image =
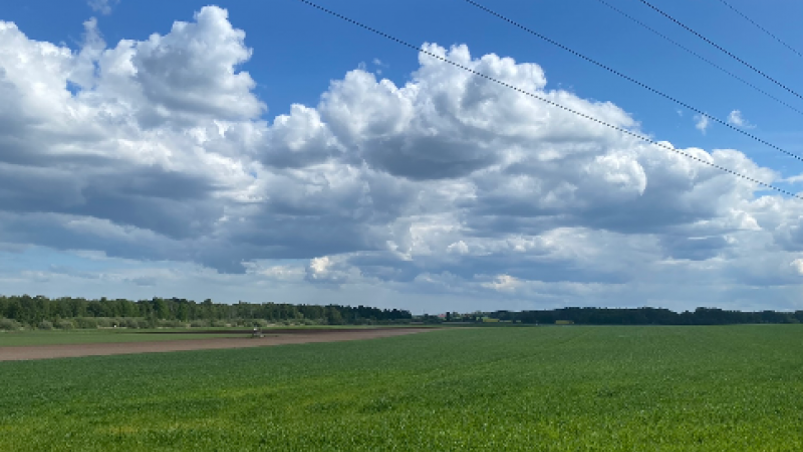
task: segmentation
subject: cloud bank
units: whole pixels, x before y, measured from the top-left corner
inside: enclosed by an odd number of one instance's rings
[[[244,277],[251,283],[282,283],[302,290],[356,291],[371,287],[413,298],[483,300],[488,306],[544,307],[578,305],[691,307],[711,303],[726,307],[800,307],[803,212],[800,203],[761,191],[752,184],[555,108],[422,55],[408,82],[400,86],[360,67],[333,81],[317,105],[293,105],[289,114],[269,118],[266,105],[254,94],[255,80],[239,67],[253,55],[244,33],[229,22],[226,10],[209,5],[187,22],[176,22],[168,34],[105,44],[94,20],[87,21],[83,46],[77,50],[30,39],[12,23],[0,22],[0,124],[0,250],[27,246],[100,255],[156,268],[126,276],[131,283],[156,288],[180,276],[162,269],[164,262],[221,279]],[[643,133],[633,117],[611,102],[592,101],[549,87],[541,66],[491,54],[473,57],[466,46],[425,43],[426,50],[619,127]],[[767,182],[781,179],[775,171],[760,166],[735,149],[686,149],[687,153]],[[66,275],[51,268],[38,276]]]

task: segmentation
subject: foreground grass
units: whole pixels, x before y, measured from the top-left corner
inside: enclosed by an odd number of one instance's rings
[[[161,331],[114,329],[94,329],[92,330],[81,330],[61,331],[57,330],[45,331],[32,331],[6,332],[0,333],[0,347],[70,344],[111,343],[137,342],[194,339],[208,339],[216,337],[247,337],[243,334],[216,334],[212,336],[205,334],[182,334],[171,335],[165,334]]]
[[[193,450],[524,450],[569,451],[599,450],[722,451],[730,450],[803,451],[803,325],[716,327],[583,327],[459,329],[377,340],[233,350],[223,350],[0,363],[0,450],[18,451]]]

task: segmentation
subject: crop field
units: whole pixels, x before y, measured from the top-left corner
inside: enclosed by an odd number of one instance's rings
[[[9,362],[0,362],[0,451],[153,451],[359,450],[718,451],[801,451],[803,442],[803,325],[757,325],[717,327],[566,327],[449,329],[420,334],[362,341],[253,348]]]

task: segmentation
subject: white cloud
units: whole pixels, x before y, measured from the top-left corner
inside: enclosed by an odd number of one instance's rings
[[[88,4],[92,10],[98,12],[102,14],[107,15],[111,14],[113,6],[115,6],[121,0],[88,0]]]
[[[348,283],[355,283],[362,279],[362,275],[358,269],[350,265],[341,257],[335,257],[325,256],[311,259],[306,268],[306,281],[310,283],[337,286]]]
[[[701,115],[700,116],[699,114],[694,116],[695,122],[695,127],[699,130],[704,134],[705,134],[710,124],[709,120],[707,116]]]
[[[246,283],[293,287],[283,294],[300,297],[338,286],[350,303],[373,304],[370,293],[405,302],[413,292],[430,307],[438,300],[462,300],[473,307],[502,300],[506,308],[574,304],[644,305],[652,302],[678,306],[721,299],[725,307],[745,287],[762,287],[790,306],[801,275],[791,263],[803,258],[803,208],[795,201],[758,191],[755,185],[496,85],[421,54],[418,67],[402,86],[358,68],[331,83],[316,105],[293,105],[288,114],[265,119],[267,108],[254,93],[255,80],[239,68],[252,56],[243,31],[232,26],[224,9],[206,6],[188,22],[176,22],[168,34],[106,44],[95,20],[86,21],[84,43],[78,51],[29,38],[12,23],[0,22],[0,104],[0,193],[0,251],[36,246],[94,257],[89,262],[134,262],[146,269],[167,262],[188,267],[178,273],[105,271],[135,294],[143,287],[172,287],[204,281],[204,288],[233,296]],[[549,89],[542,67],[491,54],[474,57],[466,46],[442,47],[428,42],[425,49],[616,126],[640,132],[640,124],[615,104],[587,100],[565,91]],[[769,183],[780,177],[735,150],[687,149],[682,151]],[[55,285],[86,287],[81,272],[18,270],[8,272],[15,282],[47,278]],[[764,295],[738,295],[742,305],[767,303]]]
[[[791,266],[795,269],[795,271],[801,275],[803,275],[803,259],[798,258],[791,262],[790,265]]]
[[[483,286],[497,291],[504,292],[510,292],[515,290],[521,283],[518,279],[509,275],[502,274],[504,275],[499,275],[491,282],[480,284]]]
[[[389,65],[383,62],[378,58],[374,58],[372,61],[373,65],[378,67],[373,71],[378,75],[382,75],[382,69],[380,68],[385,68],[389,67]]]
[[[789,183],[799,183],[803,182],[803,174],[795,176],[793,176],[783,179],[784,182]]]
[[[741,110],[734,110],[730,112],[727,122],[735,126],[745,128],[754,128],[755,126],[748,122],[742,115]]]

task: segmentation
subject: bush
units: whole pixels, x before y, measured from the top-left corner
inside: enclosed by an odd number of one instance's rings
[[[126,318],[121,320],[121,326],[123,326],[127,328],[136,329],[140,328],[143,326],[139,320],[135,318]]]
[[[211,323],[212,328],[213,327],[227,327],[230,325],[225,322],[226,321],[220,320],[216,320]]]
[[[70,330],[74,328],[74,325],[72,321],[66,319],[63,319],[59,320],[54,324],[55,328],[63,330]]]
[[[202,328],[209,327],[210,325],[208,321],[199,319],[200,320],[194,320],[190,323],[190,327],[193,328]]]
[[[162,327],[179,328],[185,327],[188,325],[187,324],[179,320],[161,320],[158,322],[158,326]]]
[[[98,327],[98,323],[95,318],[79,317],[74,320],[76,327],[82,329],[93,329]]]
[[[2,318],[0,320],[0,330],[9,331],[16,331],[21,328],[21,324],[14,320]]]
[[[158,320],[156,319],[154,315],[150,315],[150,316],[146,318],[141,322],[140,323],[140,327],[142,328],[153,329],[157,328],[158,324]]]
[[[249,323],[251,323],[250,327],[251,326],[256,327],[266,327],[268,326],[268,322],[266,320],[262,319],[255,319]]]
[[[45,320],[43,320],[37,325],[38,329],[43,330],[52,330],[53,328],[53,323],[49,321]]]
[[[126,325],[127,318],[117,318],[101,317],[96,318],[98,327],[103,328],[107,328],[122,327]]]
[[[96,324],[96,327],[101,328],[107,328],[112,326],[112,323],[110,319],[101,317],[98,317],[94,319]]]

